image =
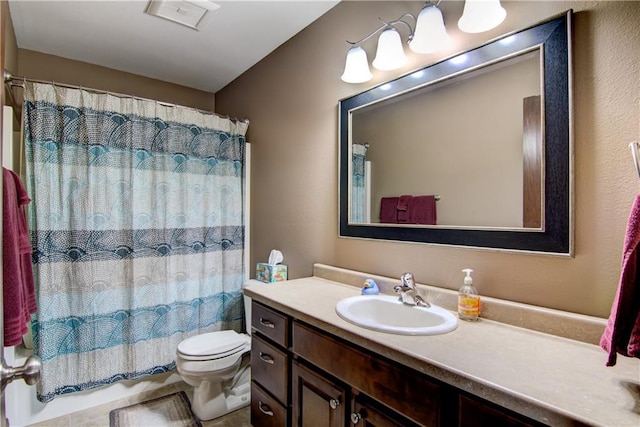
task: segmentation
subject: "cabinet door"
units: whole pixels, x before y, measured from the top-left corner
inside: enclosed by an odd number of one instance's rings
[[[358,427],[415,427],[419,426],[391,410],[380,407],[361,395],[357,395],[353,400],[352,405],[352,411],[350,415],[350,421],[353,426]]]
[[[292,381],[293,425],[300,427],[333,427],[344,426],[346,420],[345,413],[346,399],[346,390],[341,386],[315,373],[294,360],[292,371],[293,377]]]

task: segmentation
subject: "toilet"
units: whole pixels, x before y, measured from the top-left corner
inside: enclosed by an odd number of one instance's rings
[[[176,361],[177,371],[185,382],[194,387],[194,391],[191,406],[194,414],[201,420],[210,420],[221,416],[250,404],[250,357],[251,341],[250,332],[251,314],[251,300],[244,295],[246,334],[240,334],[231,330],[206,333],[193,336],[185,339],[178,345],[176,353]],[[247,285],[261,282],[251,280],[244,284],[243,288]]]

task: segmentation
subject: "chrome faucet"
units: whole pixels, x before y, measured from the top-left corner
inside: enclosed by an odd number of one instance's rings
[[[417,292],[417,291],[413,274],[409,272],[406,273],[402,274],[401,279],[400,277],[401,285],[394,286],[394,291],[400,294],[400,299],[403,303],[408,305],[426,307],[432,306],[422,298]]]

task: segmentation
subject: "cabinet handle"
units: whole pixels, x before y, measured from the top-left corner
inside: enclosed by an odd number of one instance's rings
[[[358,412],[353,412],[350,417],[352,424],[356,425],[364,418],[363,415]]]
[[[265,327],[273,329],[275,328],[275,324],[271,321],[263,318],[260,318],[259,321],[260,324]]]
[[[260,411],[264,414],[268,416],[273,417],[274,415],[273,411],[271,410],[269,406],[265,404],[261,401],[258,401],[258,406]]]
[[[270,364],[274,364],[274,360],[272,356],[269,355],[262,352],[259,352],[259,358],[264,362]]]
[[[329,400],[329,404],[331,408],[332,409],[337,409],[340,405],[340,404],[339,400],[333,398]]]

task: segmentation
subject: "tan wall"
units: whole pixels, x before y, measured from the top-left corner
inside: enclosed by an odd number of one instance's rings
[[[215,95],[219,112],[251,119],[248,138],[253,143],[252,212],[252,263],[265,260],[272,246],[282,250],[292,278],[310,275],[314,261],[395,277],[406,271],[414,272],[418,282],[450,288],[460,287],[463,267],[474,267],[477,286],[484,295],[604,317],[608,316],[620,273],[621,252],[628,214],[639,185],[627,146],[640,133],[640,25],[640,2],[503,2],[509,16],[499,28],[477,36],[460,33],[454,26],[462,10],[462,2],[445,1],[441,4],[457,47],[441,55],[410,55],[410,63],[398,71],[374,72],[374,80],[361,85],[345,84],[340,79],[348,46],[344,40],[361,38],[378,25],[378,17],[393,19],[407,11],[418,12],[421,2],[358,2],[344,1]],[[337,101],[380,83],[500,35],[534,24],[571,8],[575,13],[574,43],[575,163],[575,258],[569,258],[439,246],[337,238]],[[366,44],[370,60],[375,50],[375,41]]]
[[[157,100],[180,105],[198,108],[208,111],[214,111],[214,94],[133,74],[87,63],[24,49],[17,49],[17,68],[16,75],[20,77],[76,85]],[[22,96],[20,89],[15,89],[18,98]]]
[[[4,47],[5,48],[4,55],[4,69],[13,74],[17,73],[17,63],[18,49],[13,24],[10,18],[10,14],[8,4],[7,2],[3,2],[3,13],[6,13],[5,29],[3,33]]]

